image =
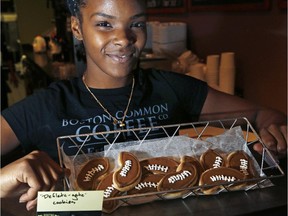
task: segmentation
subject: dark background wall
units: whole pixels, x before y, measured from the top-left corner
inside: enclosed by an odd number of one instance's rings
[[[160,14],[156,15],[154,14],[149,17],[150,21],[158,20],[163,21],[182,21],[188,23],[188,48],[205,60],[207,55],[216,54],[227,51],[233,51],[236,55],[236,67],[237,73],[236,82],[236,86],[242,90],[244,97],[257,103],[277,109],[287,113],[287,11],[279,9],[277,1],[272,0],[270,10],[258,11],[195,11],[183,14]]]
[[[18,22],[19,36],[22,44],[31,44],[35,36],[43,34],[50,30],[54,27],[53,21],[54,17],[53,9],[51,5],[47,5],[47,0],[14,0],[16,10],[18,17]]]

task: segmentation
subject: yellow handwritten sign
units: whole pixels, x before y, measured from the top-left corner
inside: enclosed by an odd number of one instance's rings
[[[103,191],[57,191],[51,192],[38,192],[37,205],[37,212],[63,212],[84,211],[102,211],[103,197]]]

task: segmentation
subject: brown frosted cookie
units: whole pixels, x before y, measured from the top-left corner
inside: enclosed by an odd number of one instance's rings
[[[204,169],[202,165],[197,158],[190,156],[184,156],[181,158],[181,162],[183,162],[190,163],[196,167],[197,171],[197,180],[198,178],[197,182],[198,181],[201,175],[204,171]]]
[[[145,174],[147,175],[143,175],[140,182],[132,189],[127,192],[128,195],[137,194],[147,193],[152,192],[157,192],[158,182],[165,176],[162,174]]]
[[[175,172],[167,174],[162,178],[158,185],[158,191],[167,191],[175,189],[180,189],[184,188],[191,187],[196,184],[198,177],[196,166],[190,163],[184,162],[182,163],[180,163],[180,164]],[[171,193],[167,193],[164,198],[176,198],[180,196],[184,193],[186,193],[186,191],[181,191],[179,192]]]
[[[203,153],[200,157],[200,161],[204,169],[207,170],[213,168],[217,168],[226,166],[225,165],[225,160],[217,151],[210,149],[207,150],[207,151]]]
[[[129,152],[120,152],[118,159],[118,162],[120,166],[120,168],[114,172],[113,177],[113,183],[118,190],[121,191],[127,191],[131,189],[136,185],[138,184],[141,179],[142,172],[139,160],[137,158],[135,155]]]
[[[113,175],[114,173],[112,172],[104,177],[99,183],[96,189],[97,190],[103,190],[104,192],[103,210],[108,213],[109,213],[115,210],[119,205],[119,200],[106,200],[105,202],[105,199],[119,196],[123,194],[124,193],[116,189],[113,183]]]
[[[213,185],[215,186],[207,187],[203,187],[202,190],[204,194],[214,194],[216,193],[224,187],[222,185],[218,185],[216,184],[232,183],[239,180],[244,180],[245,178],[244,174],[239,171],[235,169],[224,167],[220,167],[218,168],[212,168],[208,170],[207,170],[203,173],[202,174],[200,178],[199,183],[200,186],[207,185]],[[245,183],[236,183],[231,187],[228,188],[230,189],[238,189],[242,187]]]
[[[166,174],[171,172],[175,172],[179,164],[180,163],[168,157],[154,157],[156,158],[151,158],[143,160],[140,163],[141,166],[145,173],[145,171],[147,171],[156,174]]]
[[[91,190],[95,181],[99,180],[109,171],[109,167],[110,167],[108,158],[103,158],[98,158],[90,160],[82,167],[77,177],[76,181],[79,188],[83,190]]]
[[[233,168],[238,170],[244,174],[246,178],[251,178],[255,177],[256,173],[253,163],[252,159],[243,151],[242,150],[238,150],[238,151],[231,152],[227,157],[227,167]]]

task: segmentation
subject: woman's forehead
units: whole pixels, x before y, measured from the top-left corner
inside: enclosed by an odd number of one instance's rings
[[[143,4],[143,0],[88,0],[86,6],[81,9],[81,15],[83,19],[83,21],[89,19],[91,19],[96,14],[105,14],[106,17],[111,17],[119,19],[127,19],[125,18],[131,19],[133,18],[146,16],[145,12],[145,8]]]
[[[95,7],[104,5],[109,4],[116,4],[117,5],[126,7],[131,5],[131,4],[140,6],[145,8],[146,6],[146,0],[67,0],[67,6],[70,11],[72,15],[76,15],[79,11],[81,7],[92,5]]]

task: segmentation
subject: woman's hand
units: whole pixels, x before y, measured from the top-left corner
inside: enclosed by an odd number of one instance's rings
[[[272,124],[267,127],[259,129],[259,135],[266,146],[277,158],[283,158],[288,155],[287,154],[287,125],[282,125]],[[262,152],[263,148],[262,144],[258,143],[253,146],[254,150],[260,153]]]
[[[34,151],[22,158],[14,162],[9,164],[1,169],[0,179],[1,187],[1,198],[10,197],[20,196],[19,201],[21,203],[27,203],[26,206],[27,210],[31,210],[36,206],[37,202],[36,200],[38,191],[50,191],[54,190],[57,183],[66,175],[70,175],[70,171],[66,169],[63,169],[44,152]]]

